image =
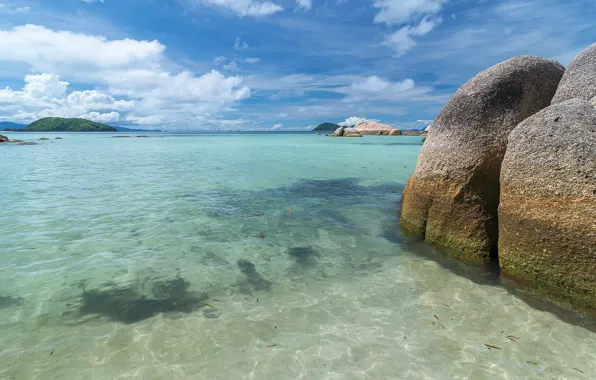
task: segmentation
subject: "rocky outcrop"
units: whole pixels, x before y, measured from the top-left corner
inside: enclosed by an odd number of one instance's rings
[[[338,128],[331,134],[331,136],[335,136],[335,137],[339,136],[343,136],[344,130],[343,126]]]
[[[391,136],[400,136],[402,135],[402,131],[399,129],[394,129],[390,131],[388,135]]]
[[[407,130],[409,131],[404,131],[403,134],[405,136],[417,136],[420,134],[416,131],[415,131]]]
[[[432,130],[422,148],[414,175],[408,180],[402,200],[401,226],[415,236],[452,249],[460,257],[477,262],[488,262],[497,246],[498,229],[497,222],[497,211],[499,199],[499,180],[501,165],[510,131],[519,123],[549,105],[565,69],[556,62],[537,57],[517,57],[496,65],[482,72],[462,86],[453,96],[432,125]]]
[[[548,107],[522,122],[512,131],[502,165],[500,181],[499,230],[499,261],[504,272],[533,285],[538,289],[558,293],[584,306],[596,308],[596,109],[588,102],[578,98]]]
[[[362,137],[362,133],[360,133],[360,131],[355,128],[345,128],[343,132],[343,137]]]
[[[41,138],[39,138],[39,140],[44,141],[51,140],[49,138],[43,137]]]
[[[554,97],[552,100],[552,104],[560,103],[573,98],[577,98],[589,101],[596,96],[596,43],[594,43],[579,54],[569,65],[565,72]]]
[[[8,137],[4,136],[5,135],[0,135],[0,143],[8,142],[9,141]]]
[[[355,129],[362,134],[376,135],[380,134],[387,135],[394,129],[391,126],[373,121],[367,121],[362,123],[355,126]]]

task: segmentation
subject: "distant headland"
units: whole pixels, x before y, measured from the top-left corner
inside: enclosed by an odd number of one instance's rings
[[[4,130],[24,132],[117,132],[118,130],[111,126],[80,118],[71,118],[47,117],[38,120],[30,124],[24,128],[5,128]]]
[[[0,128],[2,131],[25,132],[163,132],[160,130],[151,130],[128,128],[116,126],[112,126],[104,124],[81,118],[46,117],[38,120],[28,125],[21,124],[10,122],[0,122]]]

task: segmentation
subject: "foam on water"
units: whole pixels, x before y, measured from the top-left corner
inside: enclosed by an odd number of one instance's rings
[[[63,139],[46,141],[34,146],[0,146],[3,210],[0,216],[0,378],[5,379],[437,379],[449,378],[488,379],[552,379],[593,378],[596,374],[596,335],[584,327],[568,323],[546,310],[532,307],[488,273],[429,255],[430,248],[406,242],[398,233],[397,210],[402,188],[414,169],[421,138],[366,136],[361,139],[333,139],[310,135],[153,135],[148,139],[115,139],[103,134],[62,134]],[[11,134],[10,138],[34,139],[43,135]]]

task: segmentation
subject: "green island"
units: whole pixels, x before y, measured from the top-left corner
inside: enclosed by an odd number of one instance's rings
[[[334,131],[338,128],[340,128],[340,126],[336,124],[327,122],[323,123],[314,128],[312,131]]]
[[[80,118],[71,118],[47,117],[38,120],[30,124],[26,127],[17,131],[30,132],[117,132],[118,130],[111,126],[103,124]]]

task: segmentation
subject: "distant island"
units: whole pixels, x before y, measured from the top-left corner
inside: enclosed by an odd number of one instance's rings
[[[21,130],[27,127],[27,125],[10,122],[2,121],[0,123],[0,129],[4,131]]]
[[[319,125],[311,131],[334,131],[340,127],[339,125],[332,123],[326,122]]]
[[[80,118],[71,118],[45,117],[30,124],[26,127],[22,129],[17,129],[18,131],[31,132],[117,132],[116,128],[103,124]]]

